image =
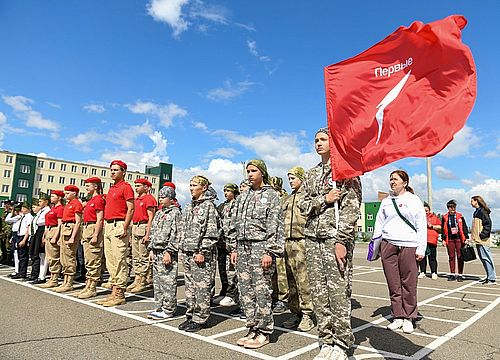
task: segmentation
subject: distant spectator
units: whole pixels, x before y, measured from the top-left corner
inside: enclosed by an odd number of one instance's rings
[[[420,271],[419,278],[425,278],[425,273],[427,265],[427,258],[429,258],[429,263],[431,271],[431,277],[433,280],[437,280],[437,245],[439,233],[441,230],[441,221],[431,210],[429,204],[424,202],[424,208],[426,213],[427,223],[427,244],[426,253],[424,257],[420,263]]]
[[[462,283],[463,277],[464,262],[461,255],[461,248],[465,243],[468,236],[468,229],[465,220],[462,215],[456,211],[457,204],[455,200],[451,200],[447,202],[448,213],[444,214],[442,219],[443,241],[447,247],[449,262],[450,274],[447,281],[452,281],[456,280]],[[458,275],[455,274],[456,267],[456,263],[458,263]]]

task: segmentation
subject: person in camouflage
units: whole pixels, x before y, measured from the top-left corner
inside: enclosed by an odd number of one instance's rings
[[[309,170],[306,174],[303,186],[304,196],[299,205],[300,209],[307,219],[305,227],[307,271],[311,289],[315,313],[318,321],[319,342],[321,350],[314,360],[327,359],[347,359],[347,351],[353,344],[354,338],[350,322],[351,318],[351,307],[352,259],[354,247],[355,227],[360,212],[361,196],[361,183],[359,177],[351,178],[336,182],[332,180],[328,129],[322,128],[315,134],[315,148],[322,160],[318,165]]]
[[[156,320],[161,320],[173,317],[177,307],[177,281],[178,259],[178,246],[182,228],[182,219],[180,210],[178,206],[174,205],[174,200],[176,196],[175,190],[171,187],[165,186],[159,191],[159,198],[162,208],[155,214],[151,228],[150,241],[148,246],[149,256],[153,269],[153,280],[154,296],[157,309],[149,314],[148,318]]]
[[[231,262],[236,265],[241,303],[247,319],[246,324],[249,332],[237,341],[238,345],[253,349],[259,348],[269,343],[269,335],[273,332],[274,322],[272,312],[272,285],[271,280],[275,267],[275,258],[283,256],[284,249],[283,228],[283,214],[280,200],[278,195],[269,184],[269,177],[265,163],[261,160],[252,160],[247,163],[246,169],[251,188],[238,197],[233,212],[228,236],[231,248]]]
[[[4,202],[4,206],[2,215],[0,219],[0,243],[1,259],[1,263],[9,266],[12,262],[10,255],[11,253],[10,244],[10,240],[12,236],[12,228],[11,224],[8,224],[5,220],[8,214],[12,212],[12,200],[8,200]]]
[[[224,186],[224,194],[226,201],[222,203],[217,207],[222,223],[223,233],[217,245],[217,259],[220,279],[222,287],[218,298],[214,299],[214,303],[223,306],[232,306],[236,305],[238,292],[237,289],[237,278],[235,268],[228,260],[229,255],[231,251],[228,240],[227,235],[228,234],[232,211],[234,207],[236,198],[239,194],[239,189],[237,185],[233,183],[229,183]]]
[[[284,223],[285,235],[285,254],[286,272],[289,289],[289,307],[293,316],[282,324],[286,328],[292,328],[297,327],[302,331],[310,331],[314,326],[312,297],[307,274],[305,251],[305,241],[304,230],[306,219],[299,209],[298,205],[303,197],[302,184],[306,173],[302,167],[296,166],[288,171],[288,176],[291,187],[293,191],[290,195],[283,199]]]
[[[219,217],[214,202],[217,198],[215,190],[210,186],[210,182],[206,177],[199,175],[192,178],[190,182],[190,189],[192,201],[186,208],[183,215],[184,229],[180,248],[184,258],[186,310],[186,321],[179,325],[179,329],[191,332],[196,332],[202,329],[209,317],[212,279],[215,274],[216,260],[216,244],[220,236]]]

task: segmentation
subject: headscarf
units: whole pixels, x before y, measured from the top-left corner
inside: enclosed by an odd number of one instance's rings
[[[236,184],[232,183],[229,183],[224,186],[224,191],[227,190],[233,192],[233,193],[235,196],[239,195],[239,188]]]
[[[302,167],[298,166],[295,166],[288,171],[288,175],[289,174],[293,175],[298,178],[302,181],[304,181],[305,177],[305,171]]]
[[[172,187],[168,186],[163,186],[159,191],[159,195],[158,193],[159,198],[168,198],[172,200],[174,200],[176,197],[176,193],[174,189]]]
[[[275,176],[271,176],[273,177],[270,177],[270,184],[274,189],[275,190],[281,192],[281,191],[283,187],[283,179],[279,177]]]
[[[197,183],[202,186],[207,186],[211,185],[211,183],[208,178],[202,175],[196,175],[190,180]]]
[[[255,159],[248,161],[248,162],[246,166],[247,168],[250,165],[257,167],[262,174],[263,176],[263,180],[264,184],[270,184],[270,180],[266,165],[264,161],[259,159]]]

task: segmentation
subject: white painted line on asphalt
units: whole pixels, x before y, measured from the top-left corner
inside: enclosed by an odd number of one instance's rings
[[[423,304],[419,306],[426,306],[440,308],[450,310],[455,310],[459,311],[470,312],[478,313],[481,311],[479,310],[469,309],[459,308],[448,306],[433,304]]]
[[[358,273],[354,272],[353,274],[354,276],[361,275],[369,274],[374,273],[380,272],[382,270],[375,269],[373,270],[369,270],[364,272]]]
[[[498,293],[488,293],[484,292],[466,291],[459,291],[458,293],[470,294],[475,295],[493,296],[497,297],[500,296],[500,292]],[[475,289],[475,286],[470,287],[472,288]],[[484,290],[485,288],[483,287],[482,289]]]
[[[387,301],[385,302],[389,301],[389,299],[384,297],[385,298],[372,296],[357,294],[352,294],[352,297],[358,297],[370,299],[376,300]]]
[[[455,299],[453,300],[467,301],[476,302],[485,303],[491,303],[491,299],[490,301],[486,300],[474,299],[463,297],[459,297],[447,296],[443,298],[450,299]]]
[[[415,353],[412,357],[416,359],[422,359],[452,338],[456,336],[466,329],[472,325],[482,317],[495,308],[500,302],[500,297],[499,297],[479,313],[473,316],[459,326],[455,328],[443,336],[429,344],[422,349]]]
[[[460,321],[452,320],[440,318],[427,316],[421,316],[422,319],[437,321],[442,322],[457,324],[461,324],[464,322]]]
[[[246,331],[249,329],[246,327],[241,327],[235,329],[229,330],[225,332],[220,333],[210,336],[208,336],[208,338],[213,339],[215,339],[223,337],[234,334],[240,332]]]
[[[405,360],[412,360],[412,358],[407,356],[386,351],[360,345],[353,345],[353,349],[358,349],[372,353],[370,354],[360,354],[349,358],[357,359],[382,358],[398,359]]]
[[[125,311],[129,313],[132,314],[149,313],[156,310],[156,309],[152,308],[154,309],[140,310],[127,310]]]

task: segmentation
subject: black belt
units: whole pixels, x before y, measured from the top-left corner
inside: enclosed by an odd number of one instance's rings
[[[140,221],[138,222],[133,222],[133,225],[139,225],[146,224],[149,222],[147,221]]]
[[[49,230],[58,226],[59,225],[55,225],[53,226],[48,225],[46,226],[48,230]]]
[[[125,221],[125,219],[110,219],[108,220],[104,220],[108,223],[115,223],[121,221]]]
[[[75,224],[75,221],[63,221],[63,224]]]
[[[92,224],[96,224],[96,221],[90,221],[88,222],[84,222],[83,225],[86,226]]]

